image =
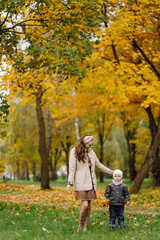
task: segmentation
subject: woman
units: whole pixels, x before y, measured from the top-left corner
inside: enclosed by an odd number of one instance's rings
[[[84,135],[79,141],[79,142],[76,147],[71,150],[69,162],[69,172],[67,190],[70,194],[70,186],[74,185],[75,193],[76,200],[82,200],[82,203],[80,211],[80,215],[79,226],[77,230],[77,231],[82,230],[86,232],[88,229],[89,220],[90,216],[91,205],[91,201],[92,199],[96,199],[96,189],[97,185],[95,171],[95,165],[101,172],[106,173],[112,175],[113,171],[101,164],[93,150],[90,148],[93,146],[94,140],[92,135]]]

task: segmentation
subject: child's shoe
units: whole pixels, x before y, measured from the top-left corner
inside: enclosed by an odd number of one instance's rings
[[[125,228],[125,226],[123,225],[121,225],[119,226],[121,230],[124,230]]]
[[[109,229],[114,230],[115,229],[115,225],[109,225]]]

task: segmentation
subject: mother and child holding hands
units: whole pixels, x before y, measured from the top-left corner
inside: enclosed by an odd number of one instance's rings
[[[97,198],[96,195],[97,184],[95,172],[95,166],[102,172],[113,176],[113,180],[106,188],[104,195],[107,200],[109,200],[109,213],[110,211],[109,227],[114,230],[115,226],[115,221],[118,217],[118,223],[121,229],[124,229],[124,207],[125,203],[129,206],[130,199],[128,190],[126,185],[122,181],[122,175],[123,175],[122,171],[117,169],[114,171],[108,168],[101,164],[92,148],[94,143],[94,139],[92,135],[87,134],[81,137],[76,147],[72,149],[70,153],[69,166],[69,172],[68,179],[67,190],[70,194],[70,186],[74,186],[75,192],[75,196],[76,200],[81,200],[82,202],[80,213],[79,226],[77,231],[83,230],[81,231],[87,232],[89,223],[91,207],[91,201]]]

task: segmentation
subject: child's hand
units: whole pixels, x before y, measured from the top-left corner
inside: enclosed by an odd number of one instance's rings
[[[127,204],[127,206],[131,203],[129,201],[125,204]]]

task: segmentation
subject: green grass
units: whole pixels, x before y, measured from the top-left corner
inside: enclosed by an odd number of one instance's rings
[[[152,182],[153,184],[153,182],[152,178],[145,178],[141,186],[141,188],[144,188],[142,189],[147,188],[148,188],[153,186]],[[98,181],[98,187],[107,187],[105,186],[113,180],[111,179],[105,179],[103,183],[102,183]],[[126,187],[131,187],[133,182],[131,180],[127,179],[123,179],[123,182],[128,186]]]
[[[116,225],[116,230],[112,231],[108,229],[108,222],[109,218],[108,211],[95,211],[91,213],[90,226],[88,233],[78,232],[76,231],[78,224],[79,213],[78,209],[71,208],[66,210],[54,207],[42,207],[33,205],[29,206],[14,204],[9,204],[0,202],[0,239],[3,240],[29,240],[71,240],[99,240],[97,239],[105,240],[103,239],[112,240],[130,240],[134,239],[143,240],[149,240],[160,239],[160,216],[157,215],[155,216],[132,214],[125,214],[125,223],[126,227],[124,231],[120,230]]]
[[[9,180],[5,183],[9,184],[7,183],[22,185],[26,186],[27,185],[39,185],[39,187],[41,183],[37,181],[29,180],[30,181],[24,180]],[[67,180],[58,179],[54,181],[50,181],[50,187],[55,187],[53,186],[61,187],[65,187],[67,184]],[[146,188],[151,187],[152,185],[152,179],[150,178],[145,178],[143,182],[141,187]],[[106,188],[104,187],[108,186],[106,185],[112,181],[111,177],[110,179],[108,178],[109,179],[105,179],[103,183],[100,183],[98,180],[98,187],[102,187]],[[123,179],[123,181],[129,188],[132,184],[132,181],[131,181],[128,179]],[[3,183],[2,180],[0,183]]]
[[[35,185],[39,186],[42,184],[38,181],[28,180],[7,180],[7,182],[5,183],[3,183],[3,181],[0,182],[1,185],[1,183],[3,184],[16,184],[25,186],[30,185]],[[59,187],[65,187],[67,184],[67,180],[57,179],[59,180],[51,181],[50,182],[50,187],[56,186]]]

